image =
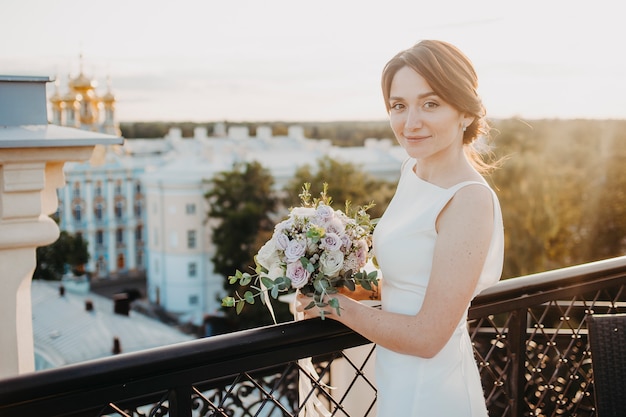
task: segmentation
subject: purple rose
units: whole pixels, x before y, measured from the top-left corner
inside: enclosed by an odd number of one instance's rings
[[[298,262],[301,257],[305,255],[306,249],[306,245],[302,242],[296,239],[289,241],[284,253],[287,263]]]
[[[340,236],[335,233],[328,233],[321,239],[321,247],[326,250],[331,251],[337,251],[341,249],[343,242]]]
[[[288,262],[286,270],[286,275],[291,281],[292,287],[297,289],[301,288],[308,283],[311,274],[305,269],[300,261],[289,263]]]

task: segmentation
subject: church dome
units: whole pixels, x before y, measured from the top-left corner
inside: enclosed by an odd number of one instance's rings
[[[69,83],[69,87],[72,89],[81,91],[94,89],[97,85],[97,82],[91,79],[86,76],[81,72],[77,77],[70,80]]]

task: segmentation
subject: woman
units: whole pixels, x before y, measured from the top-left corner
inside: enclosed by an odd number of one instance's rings
[[[455,47],[445,42],[426,40],[398,54],[387,63],[382,74],[382,89],[393,132],[409,156],[404,163],[395,196],[377,226],[374,236],[374,251],[383,276],[381,284],[382,309],[371,308],[341,293],[337,296],[342,307],[341,315],[332,314],[327,317],[340,321],[377,345],[376,379],[378,390],[378,417],[436,417],[488,416],[483,391],[467,328],[466,317],[471,300],[481,291],[499,280],[502,269],[504,238],[501,212],[497,197],[480,174],[489,166],[480,159],[472,144],[486,130],[485,112],[477,92],[477,76],[469,59]],[[318,316],[318,309],[303,309],[309,302],[301,295],[297,308],[309,318]]]

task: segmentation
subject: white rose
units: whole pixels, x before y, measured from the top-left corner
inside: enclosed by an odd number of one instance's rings
[[[273,240],[276,247],[276,248],[285,251],[289,243],[289,238],[286,234],[282,233],[278,233],[273,236]]]
[[[333,218],[325,224],[325,228],[327,232],[331,232],[340,235],[345,233],[345,228],[343,224],[339,219],[335,218]]]
[[[310,207],[297,207],[292,209],[290,213],[290,217],[298,216],[299,217],[311,217],[315,216],[316,212],[314,208]]]
[[[279,258],[276,249],[275,245],[272,239],[271,239],[263,245],[260,249],[256,257],[257,262],[262,266],[267,269],[274,264],[279,262]]]
[[[342,268],[344,259],[344,254],[340,251],[334,251],[330,252],[324,252],[320,257],[320,270],[326,275],[330,277],[334,277],[338,275]]]
[[[334,211],[330,206],[323,204],[319,204],[316,210],[316,216],[323,222],[327,222],[331,220],[334,216]]]
[[[305,255],[306,247],[304,243],[298,240],[290,240],[284,253],[287,263],[297,262],[301,257]]]
[[[276,278],[285,276],[285,272],[284,267],[282,267],[280,263],[276,263],[267,268],[268,270],[267,276],[272,279],[276,279]]]

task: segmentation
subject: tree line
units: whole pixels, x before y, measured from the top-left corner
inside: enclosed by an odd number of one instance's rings
[[[500,161],[500,167],[486,177],[500,198],[505,226],[505,258],[503,279],[624,255],[626,251],[626,120],[535,120],[505,119],[492,121],[491,150],[493,158]],[[370,177],[359,164],[343,163],[326,158],[316,162],[317,166],[301,166],[289,185],[278,193],[272,192],[273,179],[267,169],[258,164],[241,165],[210,180],[214,186],[206,196],[209,202],[208,216],[214,226],[213,237],[217,250],[212,260],[216,271],[226,278],[237,269],[244,270],[253,265],[253,256],[269,236],[286,209],[299,203],[298,196],[303,182],[312,183],[312,194],[318,193],[325,181],[333,198],[340,205],[348,199],[357,205],[375,202],[371,217],[381,216],[395,189],[395,185]],[[337,122],[317,125],[317,131],[305,132],[309,138],[317,135],[330,139],[336,144],[358,143],[368,137],[392,137],[383,133],[388,127],[387,122]],[[84,262],[85,243],[65,235],[52,252],[47,248],[38,251],[42,258],[55,260],[75,268],[74,263]],[[47,270],[61,271],[69,268],[47,261],[38,263],[38,274],[52,276]],[[288,127],[286,123],[273,125],[275,136]],[[145,124],[168,131],[170,124]],[[356,132],[341,135],[350,125]],[[73,250],[79,252],[81,256],[66,256]],[[187,128],[192,131],[197,124],[189,123]]]
[[[502,207],[505,230],[505,255],[503,279],[624,255],[626,251],[626,136],[626,121],[546,120],[529,122],[510,119],[492,122],[491,156],[500,166],[486,177],[497,193]],[[237,269],[244,270],[254,266],[253,256],[271,234],[280,212],[284,214],[287,207],[298,205],[298,195],[303,182],[310,182],[315,194],[326,181],[336,204],[348,200],[358,205],[375,202],[374,218],[381,215],[396,189],[394,184],[372,178],[356,164],[344,163],[325,158],[317,162],[317,167],[305,166],[300,168],[280,197],[271,192],[272,179],[269,170],[256,163],[238,167],[233,171],[218,175],[213,181],[214,191],[207,193],[209,207],[208,218],[218,218],[212,237],[218,251],[213,260],[216,271],[225,277],[225,288],[230,292],[234,290],[226,280]],[[250,317],[268,316],[251,311]],[[252,207],[259,210],[252,214]]]

